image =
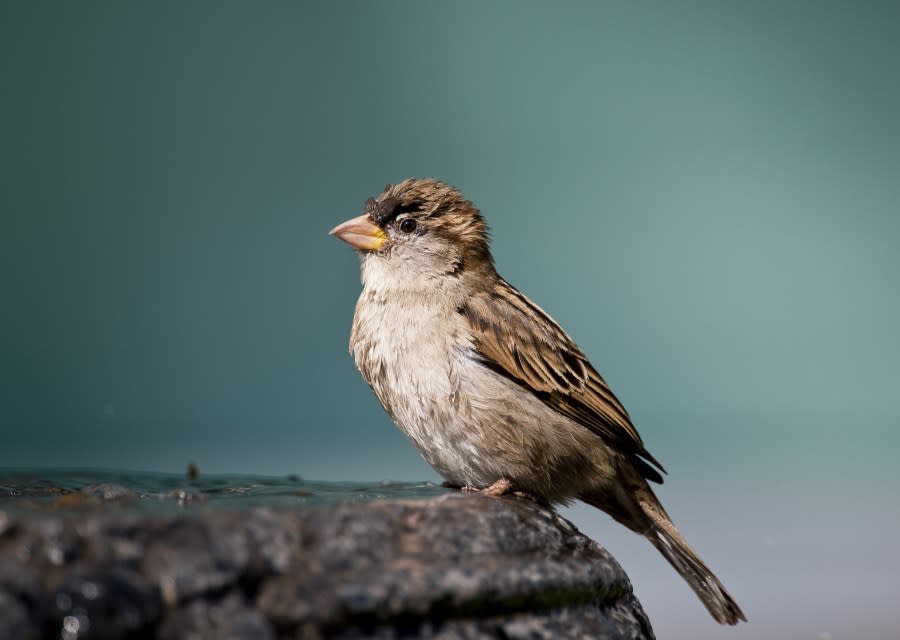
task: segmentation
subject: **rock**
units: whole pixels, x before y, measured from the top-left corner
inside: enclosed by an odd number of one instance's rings
[[[26,565],[14,557],[2,553],[0,557],[0,638],[35,637],[38,633],[40,621],[38,610],[39,589],[36,578]]]
[[[653,638],[651,627],[620,565],[600,546],[584,536],[554,511],[521,498],[493,498],[453,493],[426,500],[391,500],[308,509],[191,510],[180,514],[136,512],[117,508],[118,500],[105,500],[87,511],[5,515],[0,534],[0,640],[43,637],[82,638],[444,638]],[[91,494],[123,495],[105,487],[92,490]]]
[[[247,601],[243,594],[238,591],[233,591],[219,599],[195,599],[183,605],[167,612],[158,630],[157,637],[161,640],[179,640],[185,638],[198,638],[248,640],[273,640],[277,637],[271,623]]]
[[[152,582],[134,570],[116,565],[96,566],[86,563],[85,568],[75,567],[64,575],[62,584],[51,590],[45,625],[54,631],[55,636],[65,638],[67,630],[71,636],[78,638],[123,638],[132,637],[143,630],[153,627],[159,619],[161,611],[160,597]]]

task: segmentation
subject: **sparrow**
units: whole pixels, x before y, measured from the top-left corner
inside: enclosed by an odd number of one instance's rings
[[[647,450],[624,407],[569,335],[547,313],[497,274],[490,250],[488,228],[480,211],[456,189],[436,179],[410,178],[365,201],[363,214],[339,225],[330,232],[359,251],[362,286],[352,324],[350,349],[358,369],[396,425],[410,438],[427,462],[452,486],[496,496],[520,491],[559,505],[578,499],[600,509],[625,526],[648,539],[688,583],[718,623],[733,624],[746,619],[737,603],[681,536],[648,483],[662,483],[664,468]]]

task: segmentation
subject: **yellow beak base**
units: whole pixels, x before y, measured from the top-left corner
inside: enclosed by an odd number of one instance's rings
[[[368,251],[376,251],[382,247],[387,238],[383,230],[374,224],[369,216],[365,214],[356,218],[351,219],[335,227],[330,233],[359,250]]]

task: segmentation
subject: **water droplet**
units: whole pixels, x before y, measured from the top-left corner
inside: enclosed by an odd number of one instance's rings
[[[56,607],[61,611],[69,611],[72,606],[72,601],[70,596],[67,593],[61,592],[57,594],[55,599]]]
[[[64,558],[64,554],[61,548],[57,547],[52,547],[47,550],[47,554],[48,558],[52,564],[59,565],[63,563]]]
[[[81,622],[78,616],[65,616],[63,620],[63,625],[61,635],[62,640],[77,640],[81,626]]]
[[[98,596],[100,591],[99,587],[96,583],[92,582],[85,582],[82,586],[81,590],[84,597],[90,600],[95,600]]]

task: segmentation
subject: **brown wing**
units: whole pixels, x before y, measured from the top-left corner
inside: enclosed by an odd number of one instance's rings
[[[459,310],[469,321],[475,337],[475,346],[482,363],[528,389],[549,406],[597,434],[609,446],[630,458],[647,479],[661,483],[663,478],[647,461],[665,473],[664,469],[647,450],[624,408],[603,379],[567,334],[541,309],[513,287],[501,279],[493,290],[470,297]]]

